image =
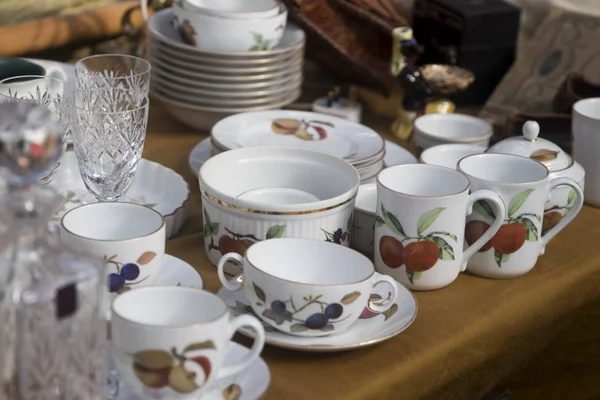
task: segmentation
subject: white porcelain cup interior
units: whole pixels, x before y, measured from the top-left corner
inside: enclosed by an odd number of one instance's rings
[[[164,398],[175,399],[196,399],[210,387],[207,383],[237,374],[250,366],[259,356],[264,345],[264,328],[257,318],[247,315],[231,317],[228,306],[218,296],[200,289],[170,286],[155,286],[129,291],[116,298],[112,304],[111,335],[113,354],[120,377],[137,392],[145,394],[145,389],[156,389],[156,380],[160,378]],[[240,327],[250,327],[256,335],[250,352],[242,359],[231,365],[223,365],[232,336]],[[157,376],[147,376],[153,372]]]
[[[448,142],[459,141],[480,140],[486,137],[490,137],[493,132],[491,125],[483,119],[463,114],[427,114],[417,118],[414,123],[415,130],[425,135],[441,139]]]
[[[585,187],[584,191],[586,203],[600,208],[600,159],[598,155],[600,152],[600,98],[591,98],[578,101],[573,107],[572,131],[573,133],[573,157],[582,166],[585,171]]]
[[[486,153],[477,155],[468,156],[459,161],[460,170],[466,174],[482,180],[487,181],[509,184],[519,184],[539,181],[548,178],[549,170],[542,164],[533,160],[518,156],[503,154]]]
[[[469,188],[469,182],[467,178],[453,170],[436,166],[419,164],[410,164],[406,165],[401,165],[388,168],[379,173],[377,180],[382,186],[392,191],[411,196],[415,196],[436,197],[457,194],[466,190]],[[399,170],[401,171],[402,179],[398,179]]]
[[[173,290],[169,287],[157,287],[136,290],[135,293],[117,297],[112,305],[113,312],[121,318],[132,323],[153,327],[173,328],[184,327],[195,324],[201,324],[214,321],[224,315],[228,310],[226,305],[220,298],[209,293],[195,288],[176,288],[181,290]]]
[[[281,147],[253,147],[232,150],[215,155],[203,164],[199,172],[200,187],[210,195],[234,205],[252,209],[267,209],[271,211],[302,211],[327,208],[348,200],[359,188],[359,175],[352,165],[336,157],[309,150]],[[280,193],[265,207],[268,196],[260,194],[262,190],[274,188]],[[245,193],[254,193],[250,199],[239,196]],[[284,197],[281,188],[288,189]],[[290,200],[298,202],[290,205]],[[309,198],[314,200],[308,203]]]
[[[266,204],[285,205],[318,202],[320,199],[311,193],[301,190],[289,188],[260,188],[258,189],[254,189],[243,193],[238,196],[239,199],[262,203]]]
[[[486,149],[485,147],[476,145],[464,144],[445,144],[443,145],[433,146],[423,151],[420,156],[420,161],[425,164],[442,166],[449,168],[456,169],[459,160],[469,155],[478,154],[483,153]]]
[[[66,213],[62,220],[63,229],[74,235],[96,241],[123,241],[143,237],[158,232],[164,225],[164,220],[161,214],[150,208],[132,203],[110,202],[100,202],[87,204],[73,209]]]
[[[183,6],[191,11],[202,12],[210,15],[221,16],[227,16],[245,18],[253,18],[268,17],[277,15],[278,11],[278,5],[276,1],[272,0],[259,0],[255,1],[239,0],[183,0]]]

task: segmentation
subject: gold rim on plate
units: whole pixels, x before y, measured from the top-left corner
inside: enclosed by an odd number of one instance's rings
[[[149,44],[149,48],[155,48],[165,53],[170,56],[172,56],[187,62],[203,62],[215,64],[241,65],[257,65],[278,62],[291,57],[300,52],[304,52],[304,43],[300,44],[290,52],[278,54],[274,56],[267,56],[263,58],[249,59],[236,59],[212,57],[207,57],[192,55],[180,52],[168,46],[161,45],[159,41],[155,41],[156,39],[151,38]]]
[[[211,99],[216,98],[220,100],[225,100],[233,98],[240,98],[245,101],[248,98],[258,98],[274,96],[283,93],[287,93],[297,88],[302,85],[302,75],[287,84],[267,90],[259,90],[247,92],[231,92],[224,90],[198,89],[168,81],[158,76],[152,76],[152,84],[157,84],[161,87],[163,91],[176,97],[191,95],[202,98],[206,96]]]
[[[296,101],[301,96],[301,90],[296,90],[287,97],[273,103],[255,106],[245,107],[233,107],[229,108],[221,106],[213,107],[209,105],[190,104],[190,103],[170,98],[169,96],[156,90],[156,88],[151,88],[150,93],[152,96],[169,105],[176,106],[180,108],[189,110],[219,113],[240,113],[254,111],[260,111],[276,109],[283,107]]]
[[[258,74],[284,70],[294,66],[303,64],[304,58],[304,53],[298,53],[284,62],[272,66],[254,67],[244,68],[246,67],[226,67],[202,65],[202,64],[189,63],[173,58],[170,60],[165,59],[167,56],[159,54],[155,52],[149,52],[149,58],[160,61],[167,64],[189,72],[211,73],[216,73],[220,76],[225,73],[240,74]]]

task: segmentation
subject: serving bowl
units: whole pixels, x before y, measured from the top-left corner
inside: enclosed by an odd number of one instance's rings
[[[420,156],[420,162],[426,164],[442,166],[453,169],[457,169],[457,165],[459,160],[467,156],[482,153],[486,151],[486,148],[482,146],[469,144],[445,144],[431,147],[422,152]]]
[[[438,145],[453,143],[472,144],[482,146],[487,148],[493,132],[492,126],[484,120],[476,117],[462,114],[428,114],[417,118],[414,122],[414,140],[418,147],[425,149]]]
[[[167,49],[173,54],[179,55],[183,59],[190,59],[190,61],[205,62],[207,57],[215,61],[230,62],[261,62],[272,58],[291,54],[303,49],[306,39],[305,33],[299,26],[291,22],[286,24],[283,35],[278,45],[268,50],[233,52],[216,50],[202,49],[191,45],[184,42],[177,28],[173,23],[174,16],[172,8],[167,8],[153,14],[148,21],[147,26],[150,47],[161,48]]]
[[[326,241],[348,246],[354,203],[360,181],[359,174],[352,165],[334,156],[306,149],[270,146],[235,149],[215,155],[202,165],[198,175],[203,207],[205,251],[210,262],[216,266],[222,255],[233,252],[243,255],[248,247],[259,241],[282,237],[304,238]],[[229,262],[224,271],[230,274],[240,274],[239,266]]]
[[[228,16],[218,16],[189,11],[182,7],[181,1],[176,1],[172,7],[174,20],[182,36],[187,43],[203,49],[233,52],[260,51],[269,50],[279,44],[284,32],[287,20],[287,9],[282,4],[278,8],[278,13],[272,16],[256,18],[236,18]]]

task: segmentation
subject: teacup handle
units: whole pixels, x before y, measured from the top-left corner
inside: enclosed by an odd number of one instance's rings
[[[222,256],[218,263],[217,270],[218,276],[224,288],[230,291],[238,291],[243,289],[244,285],[243,278],[243,274],[237,276],[236,279],[237,285],[232,285],[228,280],[224,272],[224,268],[225,264],[231,260],[239,262],[242,266],[245,258],[237,253],[231,252]]]
[[[484,234],[475,242],[464,250],[463,255],[463,259],[461,267],[461,272],[465,271],[470,258],[478,252],[498,231],[501,227],[506,217],[506,207],[500,196],[491,190],[479,190],[469,195],[469,199],[467,209],[467,215],[471,214],[473,210],[473,205],[480,200],[485,200],[492,206],[495,216],[494,221]]]
[[[542,247],[540,250],[540,255],[544,254],[547,243],[571,222],[579,212],[583,206],[584,198],[583,192],[580,186],[572,179],[564,177],[558,177],[560,178],[555,178],[549,181],[549,197],[554,189],[559,186],[568,186],[575,190],[577,196],[573,207],[567,216],[561,219],[561,220],[556,226],[549,230],[546,234],[542,236]]]
[[[47,76],[64,80],[67,80],[67,76],[63,68],[56,66],[49,66],[45,68],[46,73],[46,77]]]
[[[230,320],[231,328],[231,338],[240,327],[248,327],[255,331],[255,335],[252,347],[250,351],[242,360],[238,361],[233,365],[224,366],[220,371],[218,379],[222,379],[238,373],[249,367],[260,355],[264,346],[265,340],[265,332],[261,321],[260,321],[255,317],[248,315],[241,315]]]
[[[370,299],[366,307],[371,311],[379,313],[383,313],[392,307],[395,302],[397,298],[397,283],[394,279],[387,275],[380,274],[375,271],[375,275],[378,280],[373,283],[372,288],[374,288],[381,284],[387,283],[391,289],[387,298],[377,300],[373,299]]]

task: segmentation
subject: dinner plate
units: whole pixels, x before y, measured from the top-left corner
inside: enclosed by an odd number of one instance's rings
[[[162,70],[166,73],[186,79],[204,82],[225,84],[232,83],[246,83],[269,82],[274,80],[301,74],[303,70],[301,62],[293,67],[286,70],[281,70],[274,72],[255,74],[250,74],[224,75],[217,73],[192,72],[187,70],[182,69],[172,64],[165,63],[158,59],[151,58],[150,61],[153,66]]]
[[[295,74],[284,75],[281,77],[275,76],[270,80],[246,83],[242,82],[215,83],[196,79],[188,79],[178,74],[174,74],[160,68],[153,68],[153,73],[161,79],[167,82],[178,84],[190,89],[216,90],[220,91],[235,92],[250,92],[268,90],[286,85],[302,77],[301,71]]]
[[[187,63],[176,58],[165,55],[156,50],[148,53],[149,60],[159,61],[163,64],[171,67],[175,67],[190,73],[197,73],[239,76],[240,75],[257,75],[280,72],[292,68],[297,68],[303,65],[304,59],[303,53],[299,53],[279,63],[268,64],[256,66],[240,65],[214,65],[199,63]]]
[[[280,42],[275,48],[266,51],[246,52],[227,52],[201,49],[185,44],[181,38],[174,24],[173,15],[171,8],[167,8],[153,14],[149,19],[147,23],[147,28],[150,36],[177,51],[192,56],[198,56],[229,59],[263,59],[273,56],[277,56],[286,53],[293,52],[299,47],[303,46],[305,41],[305,35],[302,29],[290,21],[287,22],[284,33]]]
[[[319,113],[284,110],[251,112],[232,116],[220,121],[213,127],[211,135],[213,142],[223,149],[231,149],[256,146],[281,146],[296,147],[314,150],[341,158],[352,164],[365,163],[369,160],[375,158],[384,151],[385,144],[383,138],[375,131],[363,125],[351,122],[347,120]]]
[[[190,153],[188,159],[188,163],[191,170],[196,177],[200,168],[206,160],[208,160],[213,154],[221,151],[215,151],[210,138],[208,137],[196,144]],[[388,167],[396,165],[418,163],[418,160],[409,151],[394,143],[386,140],[385,145],[384,167]]]
[[[391,338],[399,334],[409,327],[416,318],[418,306],[415,298],[410,291],[396,281],[397,298],[392,308],[381,314],[375,314],[365,309],[358,320],[344,332],[320,337],[308,337],[294,336],[280,332],[271,326],[263,322],[265,329],[265,343],[276,347],[309,352],[338,352],[373,345]],[[257,316],[250,306],[244,290],[232,292],[222,287],[217,294],[227,303],[234,314],[239,315],[247,314]],[[375,293],[384,298],[388,295],[383,285],[374,288]],[[242,327],[238,332],[252,338],[256,335],[252,330]],[[231,282],[235,286],[235,277]]]
[[[284,85],[282,85],[260,90],[256,89],[251,91],[237,91],[233,92],[227,89],[221,90],[219,89],[201,88],[183,85],[172,81],[159,75],[157,72],[152,75],[152,82],[161,86],[165,92],[173,94],[177,96],[190,96],[196,98],[202,97],[210,99],[214,98],[217,100],[233,100],[260,99],[266,97],[275,97],[281,94],[288,93],[298,88],[302,83],[302,76],[298,76]]]
[[[165,219],[167,240],[177,234],[185,222],[187,215],[190,191],[187,182],[178,174],[172,170],[152,161],[141,159],[138,165],[136,174],[132,184],[125,196],[132,201],[152,208],[161,213]],[[66,212],[82,204],[96,202],[92,195],[88,192],[81,177],[76,157],[74,151],[67,151],[57,172],[49,185],[57,190],[65,199],[62,207],[56,213],[52,219],[51,223],[57,224]]]

